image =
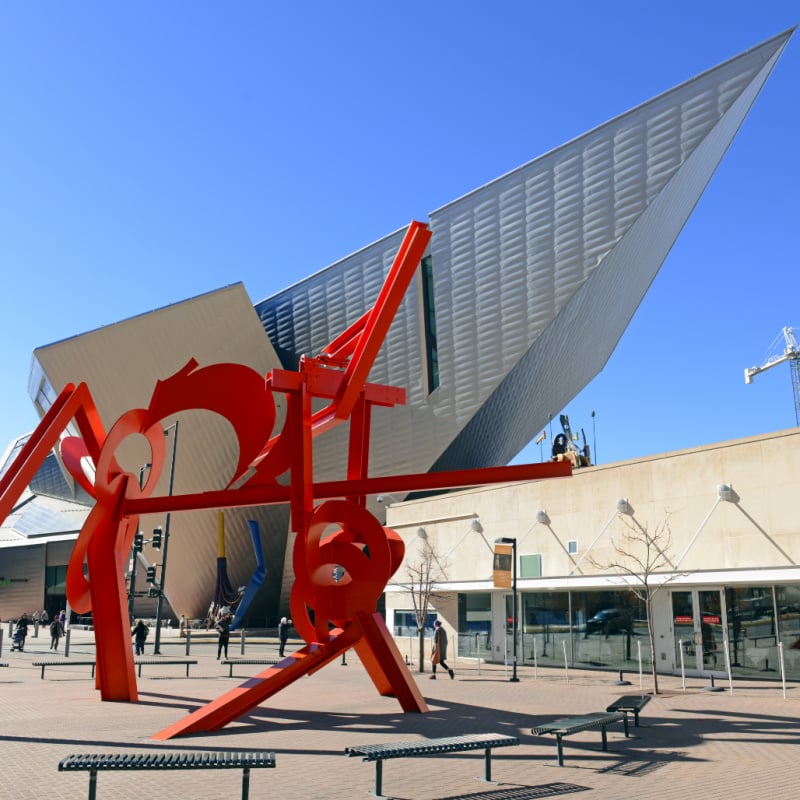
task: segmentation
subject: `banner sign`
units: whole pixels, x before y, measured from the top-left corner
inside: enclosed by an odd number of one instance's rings
[[[495,588],[512,588],[512,569],[513,545],[496,544],[494,551],[493,578]]]

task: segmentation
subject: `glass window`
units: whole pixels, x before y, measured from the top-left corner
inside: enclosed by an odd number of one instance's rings
[[[542,554],[520,555],[520,578],[533,578],[542,576]]]
[[[747,673],[774,672],[778,667],[773,591],[771,586],[746,586],[744,587],[727,587],[726,592],[726,601],[728,632],[731,654],[731,665],[738,674]]]
[[[394,615],[394,636],[418,636],[418,629],[416,619],[416,613],[412,610],[395,610]],[[433,628],[433,624],[437,617],[437,612],[428,610],[427,614],[425,626],[426,631]]]
[[[491,635],[492,595],[488,592],[462,593],[457,594],[458,612],[458,655],[464,657],[479,657],[486,658],[491,651]]]
[[[439,374],[438,351],[435,310],[434,305],[434,287],[431,256],[426,256],[421,260],[422,315],[424,330],[424,361],[426,368],[427,390],[428,394],[432,393],[439,385]]]
[[[797,680],[800,675],[800,586],[795,585],[791,586],[775,586],[778,613],[779,639],[783,646],[783,657],[787,677]]]

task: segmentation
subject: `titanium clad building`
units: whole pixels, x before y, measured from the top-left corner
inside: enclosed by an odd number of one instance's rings
[[[789,30],[429,214],[432,237],[416,286],[403,301],[369,379],[407,388],[408,405],[374,412],[370,459],[372,475],[506,464],[547,422],[549,411],[562,408],[602,369],[789,40]],[[30,394],[41,413],[67,381],[88,383],[107,429],[127,409],[147,406],[155,383],[177,371],[192,357],[202,364],[236,361],[263,372],[279,366],[294,368],[303,353],[315,353],[372,306],[403,236],[401,229],[254,306],[241,283],[35,350]],[[246,519],[258,520],[267,561],[267,578],[250,615],[253,620],[274,621],[284,611],[292,578],[287,509],[271,507],[226,512],[228,570],[234,584],[245,584],[256,565]],[[176,614],[204,617],[214,588],[217,551],[215,514],[195,512],[172,515],[169,575],[166,592]],[[222,487],[237,457],[236,439],[222,422],[200,411],[182,415],[174,478],[175,494]],[[315,478],[343,478],[346,425],[315,442]],[[141,469],[147,454],[131,454],[128,468]],[[144,529],[162,520],[143,520]]]

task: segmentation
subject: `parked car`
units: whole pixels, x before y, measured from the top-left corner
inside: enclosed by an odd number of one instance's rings
[[[599,610],[594,616],[587,620],[585,632],[586,636],[595,633],[601,633],[606,636],[623,631],[632,632],[630,615],[627,611],[615,608]]]

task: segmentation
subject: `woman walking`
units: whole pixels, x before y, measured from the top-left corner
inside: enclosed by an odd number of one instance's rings
[[[433,673],[429,679],[436,679],[436,668],[439,663],[447,672],[452,680],[454,677],[454,670],[449,667],[446,662],[447,654],[447,635],[445,630],[442,626],[441,621],[437,619],[434,623],[434,639],[433,648],[431,656],[432,668]]]

